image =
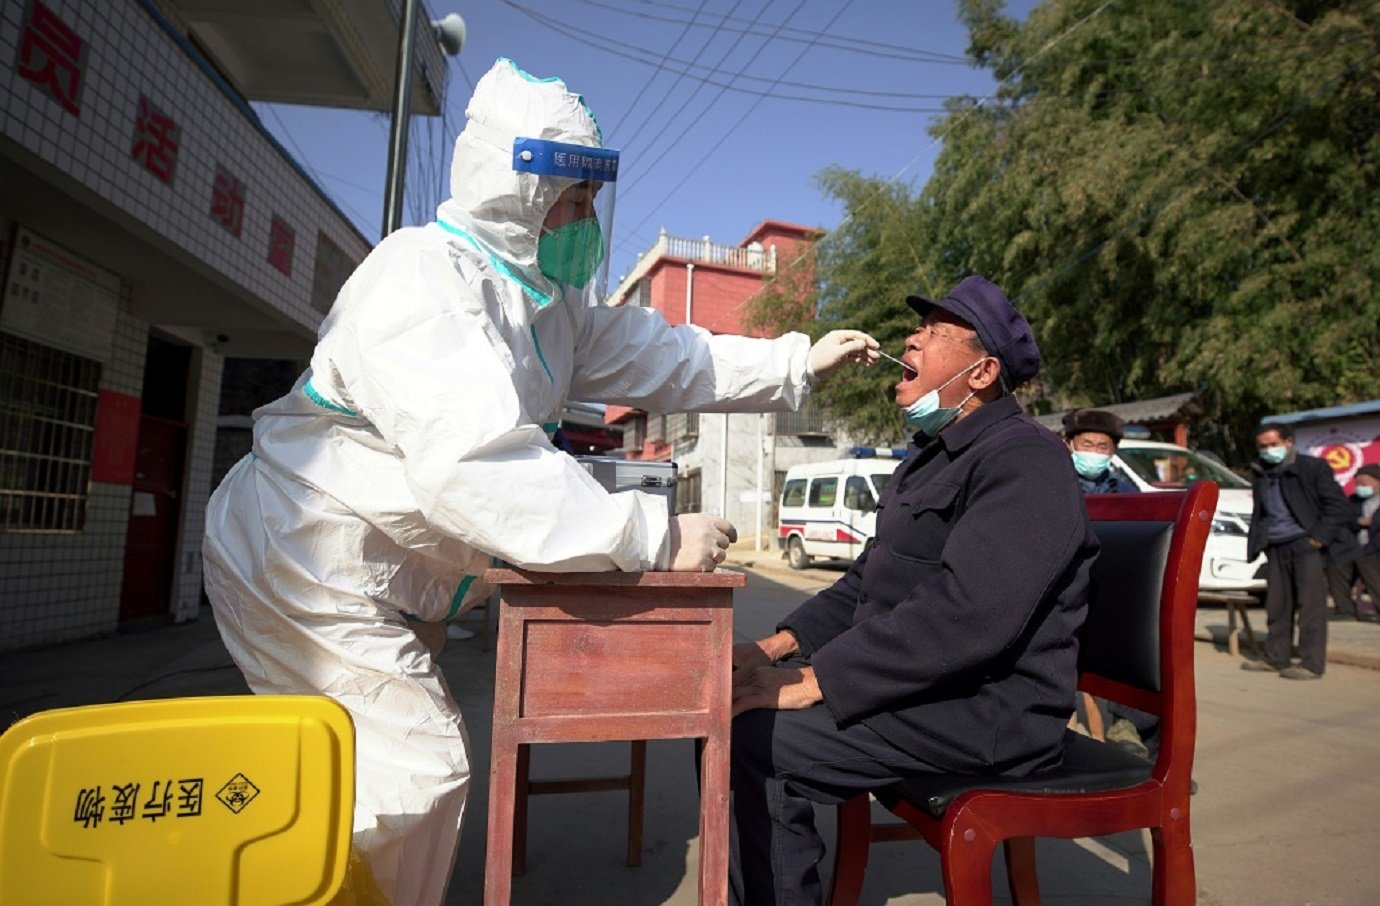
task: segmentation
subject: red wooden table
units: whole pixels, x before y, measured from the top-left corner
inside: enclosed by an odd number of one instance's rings
[[[746,576],[737,572],[545,573],[490,568],[484,578],[500,588],[485,884],[485,906],[505,906],[510,898],[514,810],[519,746],[540,743],[689,738],[706,740],[701,761],[699,903],[718,906],[727,900],[729,773],[729,733],[731,717],[732,593],[746,584]]]

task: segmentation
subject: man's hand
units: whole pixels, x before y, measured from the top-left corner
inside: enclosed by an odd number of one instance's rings
[[[737,530],[725,519],[702,513],[691,513],[671,517],[669,525],[669,569],[673,571],[693,571],[712,572],[725,558],[729,544],[737,540]]]
[[[732,650],[733,682],[737,682],[739,674],[760,667],[769,666],[800,651],[799,643],[794,634],[787,630],[781,630],[771,636],[754,641],[736,644]]]
[[[824,699],[816,679],[813,667],[794,668],[770,666],[760,666],[755,668],[735,670],[733,678],[732,703],[733,716],[752,709],[763,708],[782,710],[795,710],[809,708]]]
[[[822,378],[852,360],[867,367],[878,361],[879,343],[866,333],[854,330],[836,330],[828,333],[810,348],[807,363],[808,372],[815,378]]]
[[[761,667],[769,666],[776,661],[763,649],[763,641],[746,642],[735,645],[732,650],[732,662],[733,674],[735,678],[739,675],[740,671],[746,671]]]

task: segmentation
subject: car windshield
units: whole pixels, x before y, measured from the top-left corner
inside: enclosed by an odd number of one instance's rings
[[[1170,489],[1183,488],[1203,480],[1214,480],[1222,488],[1246,489],[1250,487],[1249,483],[1222,465],[1198,453],[1179,449],[1122,446],[1117,453],[1118,457],[1143,480],[1154,487]]]

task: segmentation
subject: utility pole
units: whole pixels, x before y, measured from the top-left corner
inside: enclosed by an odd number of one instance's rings
[[[395,75],[389,146],[389,153],[381,237],[385,237],[400,226],[403,200],[410,118],[410,102],[418,0],[402,0],[402,10]],[[456,13],[451,13],[441,20],[431,22],[434,36],[445,52],[451,56],[457,55],[462,48],[466,37],[466,27],[463,19]]]

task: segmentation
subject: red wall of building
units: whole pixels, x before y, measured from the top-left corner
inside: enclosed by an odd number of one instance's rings
[[[762,276],[759,272],[696,263],[693,273],[691,300],[691,321],[716,333],[741,333],[739,319],[743,303],[759,290]],[[670,324],[685,324],[687,269],[684,262],[677,259],[668,259],[651,276],[651,293],[652,307],[661,311]]]

